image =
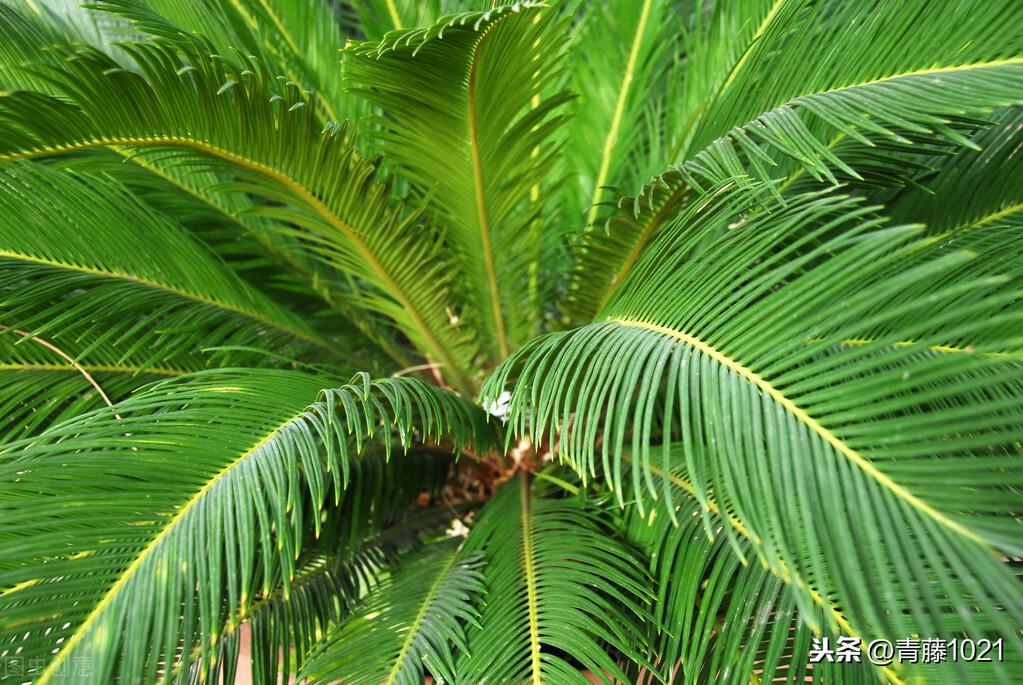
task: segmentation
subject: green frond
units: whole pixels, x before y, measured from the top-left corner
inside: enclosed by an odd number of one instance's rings
[[[778,0],[735,0],[728,2],[693,5],[685,17],[683,26],[680,30],[684,61],[673,70],[674,81],[666,85],[668,98],[675,97],[666,103],[664,114],[666,120],[662,128],[662,161],[670,163],[678,160],[678,140],[687,138],[707,107],[711,104],[733,72],[745,61],[747,52],[761,40],[765,31],[770,27],[783,3]]]
[[[389,33],[380,43],[353,42],[344,50],[347,87],[379,106],[387,117],[377,137],[388,161],[396,166],[427,204],[427,213],[442,227],[463,278],[460,294],[465,300],[465,317],[470,320],[492,362],[505,358],[509,350],[535,331],[539,305],[529,288],[531,267],[539,258],[541,213],[558,181],[553,175],[559,148],[553,136],[563,121],[558,109],[568,98],[563,92],[546,97],[545,91],[558,74],[563,21],[532,0],[491,10],[451,16],[428,28]]]
[[[336,626],[356,608],[366,592],[379,586],[406,556],[422,545],[421,535],[435,534],[451,521],[452,513],[447,509],[415,510],[399,523],[367,536],[360,545],[326,556],[316,556],[297,576],[293,591],[286,600],[280,591],[255,603],[249,618],[252,631],[254,666],[254,681],[276,683],[279,672],[291,672],[290,650],[294,649],[296,671],[302,668],[306,658],[322,641],[329,627]]]
[[[1023,1],[885,0],[0,0],[0,682],[213,685],[290,682],[434,685],[878,683],[897,685],[1023,683]],[[992,641],[989,662],[957,654],[871,665],[870,642]],[[861,649],[857,663],[813,659],[821,640]]]
[[[358,288],[351,277],[336,272],[304,253],[301,240],[270,220],[249,215],[256,206],[255,199],[223,185],[227,178],[216,166],[194,156],[185,156],[172,149],[115,147],[113,151],[100,150],[54,159],[62,166],[93,174],[102,172],[113,176],[158,209],[173,216],[198,234],[200,238],[228,260],[230,266],[250,269],[249,280],[273,289],[276,293],[306,289],[355,326],[360,333],[385,352],[401,369],[415,364],[396,342],[394,331],[371,313],[352,305],[351,293]],[[36,79],[20,65],[46,62],[60,69],[63,61],[54,46],[72,49],[77,35],[63,35],[40,17],[33,22],[30,17],[0,5],[0,11],[16,30],[9,31],[10,45],[7,51],[0,51],[0,88],[53,92],[52,84]],[[252,274],[253,262],[262,262],[268,258],[273,266],[262,274]],[[348,348],[355,348],[352,334],[343,341]],[[251,243],[251,249],[245,250],[245,243]]]
[[[583,476],[603,472],[620,501],[671,501],[666,478],[654,479],[648,457],[659,451],[667,470],[672,446],[682,448],[688,477],[705,512],[711,495],[761,543],[756,554],[778,575],[802,579],[790,586],[802,614],[812,615],[813,593],[836,600],[853,631],[864,636],[987,634],[1016,645],[1023,594],[999,558],[1019,554],[1019,447],[1023,429],[1019,400],[1023,367],[1011,357],[1020,351],[1018,286],[982,265],[957,273],[975,254],[936,249],[924,260],[917,256],[931,245],[916,226],[885,228],[873,209],[846,197],[818,194],[789,199],[787,206],[738,219],[749,203],[742,190],[699,203],[681,216],[640,263],[594,325],[544,337],[528,345],[486,384],[485,397],[510,388],[513,433],[529,433],[537,443],[556,435],[558,450]],[[628,448],[637,466],[625,482],[621,455]],[[933,351],[945,345],[961,348],[963,355]]]
[[[44,48],[56,42],[66,41],[66,38],[54,30],[52,23],[41,21],[41,17],[35,16],[4,3],[0,5],[0,25],[5,27],[3,32],[4,40],[0,41],[0,92],[22,89],[49,92],[51,87],[46,82],[27,71],[22,67],[40,61]]]
[[[48,164],[88,175],[105,174],[124,184],[135,196],[164,214],[171,215],[215,253],[243,279],[303,319],[335,347],[343,348],[366,369],[406,368],[418,362],[397,342],[398,332],[381,317],[353,305],[353,294],[360,288],[353,278],[305,254],[301,240],[279,222],[249,215],[257,206],[252,198],[223,186],[224,177],[214,168],[204,168],[196,158],[181,159],[180,155],[168,149],[120,150],[115,151],[97,150],[47,160]]]
[[[483,592],[480,555],[459,556],[460,539],[427,544],[421,551],[404,559],[399,567],[367,596],[356,611],[325,636],[305,664],[299,678],[311,683],[340,682],[358,684],[414,685],[423,682],[424,670],[452,682],[450,674],[454,662],[453,648],[465,649],[464,623],[474,621],[476,612],[472,604]]]
[[[931,161],[936,170],[918,179],[921,186],[903,191],[891,201],[889,212],[895,220],[926,223],[935,232],[954,229],[965,230],[1012,221],[1023,216],[1023,154],[1019,153],[1023,140],[1023,108],[1015,107],[998,111],[991,116],[992,124],[971,138],[972,149],[964,151],[947,160],[943,158]]]
[[[98,352],[112,366],[128,363],[145,372],[146,366],[159,365],[195,370],[204,367],[202,349],[242,345],[261,348],[286,360],[299,355],[336,361],[346,353],[334,349],[305,323],[244,282],[177,223],[145,206],[118,184],[102,177],[74,175],[29,162],[0,166],[0,293],[4,325],[67,347],[76,360],[91,363]],[[228,354],[227,362],[246,363],[246,356]]]
[[[615,657],[643,663],[638,624],[648,614],[647,580],[628,547],[612,535],[605,512],[583,499],[557,499],[547,481],[520,476],[504,485],[486,505],[466,542],[465,554],[482,552],[486,561],[483,571],[487,589],[478,624],[469,630],[467,651],[460,655],[453,682],[589,683],[579,667],[588,669],[608,684],[611,678],[625,679]]]
[[[602,202],[613,195],[606,187],[622,188],[629,193],[663,169],[666,153],[649,137],[659,129],[647,122],[671,88],[670,79],[679,77],[672,70],[680,56],[683,20],[674,3],[663,0],[599,0],[580,4],[579,34],[572,45],[570,66],[572,90],[577,94],[570,122],[566,126],[566,170],[575,177],[566,194],[573,202],[569,214],[574,225],[585,219],[586,229],[594,223]]]
[[[0,24],[4,29],[5,40],[0,43],[0,89],[6,90],[25,89],[49,92],[49,85],[19,68],[49,58],[46,50],[55,45],[72,44],[89,45],[104,52],[125,66],[129,66],[129,61],[120,56],[112,44],[120,35],[123,24],[118,21],[97,21],[97,17],[78,0],[50,0],[44,3],[36,0],[4,0],[0,5]]]
[[[877,683],[883,674],[891,682],[899,682],[894,668],[872,669],[863,655],[861,663],[833,662],[808,663],[814,626],[826,625],[821,616],[829,613],[844,622],[836,606],[823,597],[815,596],[814,613],[807,619],[799,614],[791,593],[785,591],[785,584],[795,582],[792,576],[779,576],[755,561],[757,543],[737,520],[709,499],[703,513],[692,484],[685,480],[684,468],[676,465],[672,474],[662,471],[659,455],[651,454],[650,467],[656,477],[668,477],[676,524],[661,508],[644,515],[636,505],[627,505],[625,522],[628,539],[648,556],[655,590],[654,612],[646,641],[657,658],[659,671],[668,683],[729,683],[771,682],[775,675],[785,673],[786,682],[803,682],[807,678],[824,683]],[[721,526],[732,526],[738,535],[731,537],[720,533]],[[842,633],[829,633],[833,645]]]
[[[391,319],[430,359],[446,368],[447,378],[465,394],[473,394],[467,370],[473,368],[472,347],[464,332],[450,325],[447,312],[449,280],[437,235],[417,227],[416,217],[392,202],[388,185],[376,182],[374,166],[354,153],[347,129],[330,126],[323,129],[300,92],[287,82],[278,88],[260,63],[248,59],[239,64],[209,54],[209,47],[197,39],[189,50],[183,41],[167,46],[158,39],[121,45],[140,67],[142,74],[126,71],[102,54],[85,47],[66,55],[65,66],[40,65],[37,70],[61,92],[62,98],[21,91],[0,97],[0,159],[16,159],[107,146],[145,147],[166,146],[219,163],[222,171],[238,179],[233,188],[271,201],[250,213],[289,223],[308,254],[365,282],[352,303]],[[114,100],[122,104],[116,111],[107,105]]]
[[[964,5],[953,10],[925,1],[825,3],[777,0],[768,11],[746,50],[683,131],[672,156],[678,163],[633,197],[624,198],[606,220],[606,233],[586,234],[575,248],[578,259],[568,310],[577,321],[587,321],[612,297],[652,239],[707,182],[714,184],[745,175],[765,180],[777,177],[776,167],[795,162],[819,182],[836,183],[836,172],[858,177],[859,173],[828,146],[839,135],[867,146],[910,141],[912,136],[939,137],[964,145],[970,142],[954,126],[961,117],[982,115],[996,108],[1023,103],[1023,44],[1014,29],[1023,19],[1018,2],[994,2],[981,14]],[[935,43],[913,39],[926,33]]]
[[[438,488],[445,480],[454,455],[449,452],[412,446],[402,460],[387,461],[385,452],[368,448],[352,465],[351,481],[358,484],[358,491],[342,499],[340,507],[314,513],[322,518],[317,536],[307,530],[300,557],[296,560],[294,577],[284,584],[279,576],[271,584],[272,590],[255,598],[249,606],[240,608],[236,619],[229,620],[229,635],[236,633],[243,619],[249,626],[252,677],[255,683],[277,684],[281,673],[297,672],[328,629],[349,614],[367,592],[378,585],[403,557],[421,546],[424,534],[434,534],[452,519],[451,509],[413,509],[413,504],[423,488]],[[190,672],[178,674],[180,681],[233,683],[239,657],[238,641],[221,638],[215,667],[204,675],[200,664],[194,664]],[[193,662],[201,650],[193,649]]]
[[[177,34],[188,32],[211,40],[219,54],[230,55],[239,52],[257,57],[277,74],[309,90],[325,121],[340,121],[346,118],[355,119],[364,107],[338,87],[340,76],[337,51],[354,32],[355,26],[347,26],[340,9],[329,2],[310,2],[306,0],[234,0],[227,2],[210,0],[94,0],[88,7],[126,19],[141,33],[174,39]]]
[[[770,129],[773,123],[757,119],[784,106],[805,108],[854,138],[861,133],[882,132],[891,126],[951,133],[942,126],[941,115],[964,114],[979,105],[978,98],[994,100],[1005,98],[1020,69],[1005,68],[1020,64],[1019,54],[1023,45],[1016,27],[1023,16],[1017,2],[991,2],[982,14],[967,5],[944,8],[922,0],[896,2],[868,0],[836,4],[818,1],[776,0],[769,8],[739,61],[729,69],[728,77],[709,100],[683,143],[676,161],[683,161],[735,127],[757,120]],[[915,39],[926,34],[928,41]]]
[[[8,588],[0,597],[0,642],[17,642],[22,655],[48,663],[35,682],[47,683],[75,658],[91,659],[91,682],[152,680],[174,668],[187,671],[192,646],[199,646],[202,670],[214,665],[217,644],[233,611],[272,589],[273,578],[280,577],[287,595],[307,523],[316,531],[318,519],[302,505],[308,500],[312,513],[324,506],[330,483],[336,498],[356,496],[358,485],[349,486],[349,462],[375,434],[388,451],[396,443],[449,440],[456,446],[485,447],[494,437],[481,412],[455,396],[407,378],[371,382],[366,376],[342,388],[322,390],[322,380],[295,372],[242,370],[205,373],[159,383],[108,409],[99,410],[54,427],[38,438],[5,446],[3,456],[0,586]]]

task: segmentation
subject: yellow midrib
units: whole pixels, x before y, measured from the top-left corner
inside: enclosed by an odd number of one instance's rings
[[[397,10],[394,0],[386,0],[387,8],[392,22],[394,26],[395,30],[401,29],[402,27],[401,21],[399,16]]]
[[[737,75],[748,59],[754,46],[766,31],[783,5],[788,0],[776,0],[755,31],[741,57],[730,70],[729,75],[718,90],[718,94],[722,93],[735,79]]]
[[[494,320],[498,357],[498,362],[508,356],[508,346],[493,253],[490,238],[490,225],[483,180],[476,103],[476,83],[479,48],[494,28],[509,15],[505,14],[490,24],[474,43],[470,58],[470,69],[468,78],[467,101],[470,154],[473,178],[473,188],[475,197],[482,253],[488,285],[491,314]]]
[[[280,424],[240,456],[219,472],[200,489],[141,551],[110,588],[72,635],[60,645],[60,649],[35,684],[44,685],[55,675],[61,664],[84,637],[93,624],[97,621],[118,592],[167,536],[171,534],[179,523],[204,496],[214,486],[232,470],[275,437],[281,430],[304,414],[304,409]]]
[[[984,351],[978,352],[968,347],[963,347],[948,345],[929,345],[924,348],[929,351],[951,354],[977,354],[982,357],[1016,360],[1023,359],[1023,352]],[[857,346],[875,344],[877,340],[866,338],[860,339],[845,339],[840,341],[840,345]],[[890,343],[891,347],[902,348],[919,346],[923,347],[921,343],[911,340],[900,340]],[[810,343],[820,343],[821,339],[813,339]]]
[[[968,223],[965,225],[971,228],[981,228],[1004,218],[1023,211],[1023,203],[1017,203],[1005,207],[999,210]]]
[[[651,10],[652,0],[644,0],[626,64],[611,121],[602,150],[601,159],[588,212],[585,229],[589,230],[595,220],[600,198],[609,173],[612,154],[618,135],[628,95],[634,78],[635,68]]]
[[[81,368],[94,373],[121,373],[134,374],[138,373],[171,376],[183,375],[189,372],[187,370],[167,367],[148,367],[144,368],[137,366],[123,365],[79,364]],[[0,371],[62,371],[80,373],[79,369],[69,364],[43,363],[27,363],[23,364],[11,363],[0,363]]]
[[[0,155],[0,161],[8,161],[60,152],[66,152],[97,147],[110,147],[119,145],[150,146],[166,145],[188,147],[216,156],[268,177],[287,187],[344,236],[381,282],[384,290],[394,297],[409,316],[413,326],[426,342],[428,348],[452,375],[450,379],[461,392],[471,395],[471,384],[430,329],[403,289],[398,285],[352,227],[345,223],[322,202],[296,180],[266,165],[205,142],[185,137],[162,136],[158,137],[124,137],[113,139],[93,139],[70,144],[22,150]]]
[[[683,332],[655,324],[623,318],[609,319],[622,326],[646,330],[675,338],[696,349],[751,383],[778,403],[788,412],[879,484],[920,512],[949,529],[989,550],[989,546],[984,539],[961,524],[951,519],[911,493],[904,487],[894,481],[797,405],[766,380],[747,367],[723,354],[706,343]]]
[[[804,589],[816,604],[830,613],[842,631],[849,636],[859,636],[843,614],[804,581],[801,577],[778,560],[781,569],[777,571],[769,566],[769,571],[785,584],[793,584],[797,587]],[[721,520],[727,520],[740,535],[755,546],[762,547],[762,542],[753,536],[733,514],[724,515],[712,497],[705,497],[706,508]],[[675,474],[668,474],[668,480],[699,501],[695,487],[688,481]],[[889,667],[883,665],[882,670],[892,683],[903,683],[900,677]],[[647,464],[650,471],[657,476],[663,476],[665,471],[655,464]],[[630,454],[622,454],[623,460],[628,463],[634,463]],[[861,644],[861,650],[866,652],[866,646]]]
[[[529,479],[525,473],[519,477],[520,483],[520,501],[523,555],[523,563],[527,595],[527,607],[530,641],[530,653],[532,680],[533,685],[542,685],[542,679],[538,617],[537,594],[537,583],[534,556],[531,523],[531,497]]]
[[[261,314],[232,303],[143,277],[113,270],[74,264],[0,248],[0,258],[7,258],[65,270],[138,283],[145,286],[161,290],[198,303],[218,308],[242,315],[305,340],[321,346],[326,346],[324,342],[307,333],[267,318]]]
[[[369,325],[354,312],[341,307],[330,291],[318,277],[318,272],[296,259],[295,255],[269,241],[263,232],[248,225],[243,218],[211,196],[206,195],[182,180],[177,178],[139,154],[133,154],[128,147],[110,146],[113,151],[177,188],[209,207],[234,224],[247,235],[251,237],[276,258],[281,260],[303,276],[303,282],[327,305],[333,310],[338,312],[381,347],[386,354],[402,367],[409,366],[409,362],[390,342],[380,339],[376,331],[369,330]],[[323,341],[334,354],[356,367],[361,366],[361,362],[353,358],[345,351],[329,342]]]
[[[669,161],[674,162],[683,152],[689,132],[699,122],[710,107],[734,80],[742,67],[746,63],[753,48],[774,19],[781,7],[787,0],[776,0],[754,32],[740,57],[730,69],[725,79],[712,95],[704,99],[688,119],[677,141],[672,148]]]
[[[419,629],[433,600],[451,569],[455,564],[458,557],[457,551],[451,551],[449,560],[445,563],[421,604],[400,649],[384,685],[394,685],[413,641]]]
[[[831,94],[842,91],[874,85],[902,78],[947,73],[951,73],[1004,66],[1015,64],[1023,64],[1023,57],[1015,57],[998,60],[959,65],[912,70],[853,84],[844,85],[821,91],[809,93],[793,98],[790,102],[797,99]]]
[[[296,42],[283,22],[267,0],[260,0],[260,4],[271,19],[274,24],[293,52],[297,55],[300,53],[298,46]]]

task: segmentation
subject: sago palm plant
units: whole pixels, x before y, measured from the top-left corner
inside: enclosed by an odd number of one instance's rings
[[[480,0],[0,0],[0,679],[14,683],[234,682],[243,649],[256,681],[361,684],[1023,682],[1023,300],[1023,4],[1017,0],[527,0],[500,6]]]

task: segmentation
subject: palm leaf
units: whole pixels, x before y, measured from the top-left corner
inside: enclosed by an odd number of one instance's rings
[[[296,672],[327,630],[348,616],[368,590],[378,586],[403,556],[420,547],[422,534],[433,533],[452,519],[449,509],[412,509],[423,488],[438,488],[446,479],[453,457],[449,451],[412,446],[403,460],[387,461],[385,452],[370,446],[352,465],[351,481],[358,484],[358,491],[342,498],[340,507],[309,513],[323,519],[317,535],[307,529],[300,556],[295,563],[295,575],[285,583],[279,576],[271,583],[272,591],[256,597],[248,607],[244,606],[218,643],[220,650],[213,668],[205,674],[197,662],[200,649],[193,649],[193,666],[190,672],[179,674],[179,681],[233,683],[239,657],[239,641],[223,639],[237,632],[243,619],[249,627],[252,676],[256,683],[278,683],[280,674]]]
[[[580,21],[579,35],[571,47],[571,87],[578,96],[571,121],[567,126],[566,167],[579,179],[569,187],[574,219],[586,216],[586,226],[592,225],[603,201],[612,195],[605,188],[611,186],[631,191],[662,170],[665,152],[649,137],[660,128],[647,120],[656,114],[655,103],[665,97],[680,51],[679,29],[683,20],[672,3],[661,0],[600,0],[590,3],[580,3],[579,11],[586,13]],[[600,140],[598,151],[593,149]]]
[[[3,19],[5,41],[0,50],[0,83],[5,88],[21,88],[47,91],[49,87],[44,80],[38,80],[19,68],[37,62],[40,58],[47,59],[38,48],[51,45],[71,43],[91,45],[118,60],[118,54],[112,43],[124,27],[120,21],[97,22],[93,13],[76,0],[52,0],[46,3],[39,3],[34,0],[4,0],[0,5],[0,15]],[[127,67],[128,61],[120,56],[121,63]]]
[[[721,61],[728,74],[679,135],[673,157],[680,162],[634,196],[623,200],[621,210],[608,216],[606,235],[596,232],[580,241],[570,312],[577,320],[588,321],[612,296],[655,235],[708,180],[712,185],[743,174],[772,179],[780,159],[799,163],[814,179],[834,183],[839,172],[855,177],[860,174],[828,146],[839,136],[869,146],[888,141],[905,142],[916,136],[940,136],[962,144],[969,142],[955,127],[962,117],[981,115],[999,107],[1018,104],[1023,87],[1023,46],[1012,28],[1023,21],[1018,2],[995,3],[979,14],[964,4],[951,12],[925,0],[902,2],[805,3],[798,0],[777,0],[767,11],[737,62]],[[940,49],[914,39],[914,35],[931,35]]]
[[[302,502],[310,500],[314,512],[324,504],[330,482],[336,497],[347,496],[350,455],[359,452],[367,435],[380,434],[386,450],[397,441],[452,439],[456,446],[490,440],[490,429],[473,408],[457,398],[408,378],[359,383],[321,392],[322,380],[296,372],[246,371],[208,373],[156,385],[119,404],[57,426],[35,440],[7,445],[4,458],[1,585],[0,638],[5,645],[16,641],[24,657],[47,661],[36,682],[48,682],[75,658],[91,659],[91,682],[152,680],[175,668],[187,672],[192,646],[199,645],[202,670],[215,664],[217,641],[238,608],[271,591],[274,578],[281,578],[287,595],[307,520]],[[307,522],[316,530],[318,517]]]
[[[561,24],[537,2],[525,2],[492,10],[451,16],[428,28],[391,33],[378,43],[352,42],[346,49],[346,80],[352,89],[381,107],[388,117],[385,130],[378,135],[387,157],[429,202],[429,210],[443,228],[465,279],[466,311],[492,360],[504,358],[513,345],[534,332],[539,305],[529,283],[530,268],[539,258],[535,223],[556,180],[552,177],[558,148],[550,142],[562,119],[557,112],[567,95],[541,96],[557,74],[559,53],[555,43]],[[452,72],[465,74],[464,80],[452,80]]]
[[[337,86],[340,75],[337,51],[354,32],[355,26],[345,26],[344,15],[331,3],[300,0],[238,0],[234,2],[165,0],[99,0],[87,6],[127,19],[139,30],[157,35],[167,35],[170,26],[177,32],[188,32],[211,39],[220,54],[229,55],[239,51],[255,56],[279,74],[311,91],[311,95],[326,120],[339,121],[344,118],[352,118],[364,108]]]
[[[460,541],[450,540],[426,545],[420,552],[406,558],[398,569],[367,596],[357,611],[327,634],[305,664],[300,679],[310,682],[378,683],[412,685],[423,682],[424,667],[436,675],[449,674],[453,664],[452,647],[464,648],[465,638],[462,622],[474,620],[473,602],[483,591],[479,555],[462,557],[458,554]]]
[[[659,509],[644,516],[636,505],[626,506],[627,538],[648,555],[656,596],[647,642],[660,664],[660,673],[668,683],[770,682],[776,674],[784,674],[787,682],[803,682],[807,678],[829,683],[877,682],[880,674],[869,666],[864,655],[859,663],[837,662],[809,663],[811,627],[825,624],[819,613],[834,611],[819,597],[810,620],[801,617],[785,584],[794,582],[793,576],[774,576],[771,569],[752,562],[757,542],[736,518],[721,510],[712,498],[706,501],[709,518],[704,518],[692,484],[685,479],[683,467],[676,466],[673,473],[664,473],[657,455],[651,455],[650,468],[656,476],[668,478],[677,525]],[[893,668],[881,668],[890,682],[899,679]],[[733,538],[720,533],[721,526],[731,526],[738,535]],[[833,645],[840,633],[832,635]],[[841,627],[844,618],[836,615]]]
[[[992,115],[993,125],[980,131],[971,139],[974,149],[964,151],[949,160],[935,160],[936,170],[920,178],[920,186],[903,191],[891,203],[890,213],[896,220],[924,222],[937,231],[954,229],[963,230],[1001,224],[1019,219],[1023,209],[1023,157],[1019,146],[1023,140],[1023,107],[1001,109]]]
[[[279,294],[284,291],[311,290],[310,297],[319,297],[334,313],[332,319],[340,314],[403,368],[415,364],[394,340],[395,335],[384,323],[351,304],[351,293],[357,289],[351,278],[337,273],[303,253],[301,241],[270,220],[249,215],[256,205],[253,199],[224,185],[227,178],[215,167],[194,156],[184,157],[178,152],[166,149],[114,147],[112,152],[102,150],[57,158],[56,164],[93,174],[101,172],[112,176],[162,211],[173,215],[229,261],[229,265],[251,269],[254,263],[270,261],[273,267],[260,274],[250,273],[248,280],[262,286],[271,286]],[[71,49],[81,36],[56,30],[51,18],[15,12],[6,6],[0,6],[0,12],[13,29],[7,33],[11,39],[8,50],[0,52],[0,86],[47,92],[54,91],[51,83],[33,77],[23,66],[47,62],[60,69],[62,60],[56,46]],[[353,335],[347,335],[344,344],[351,349],[358,346]],[[362,345],[361,353],[373,354]]]
[[[26,162],[0,167],[0,183],[5,191],[0,202],[0,298],[4,324],[68,347],[75,358],[83,362],[102,349],[110,367],[129,362],[139,371],[156,364],[193,370],[202,368],[202,347],[241,345],[261,347],[286,359],[303,354],[325,358],[343,356],[299,319],[247,285],[175,222],[149,209],[116,183],[97,177],[78,177]]]
[[[329,626],[336,626],[359,604],[360,598],[368,589],[378,587],[403,558],[421,545],[420,535],[432,532],[451,521],[452,513],[446,509],[416,510],[401,522],[366,537],[358,547],[324,556],[312,557],[304,567],[304,572],[296,576],[295,589],[286,600],[280,591],[255,604],[250,615],[255,682],[276,683],[279,672],[291,672],[290,650],[294,649],[296,671],[301,669],[306,658],[320,642]]]
[[[360,359],[360,368],[381,370],[397,364],[401,368],[412,366],[419,360],[397,342],[398,332],[379,316],[353,305],[360,285],[350,276],[305,255],[301,240],[279,222],[250,215],[258,207],[252,198],[223,186],[226,179],[213,168],[203,168],[195,158],[184,159],[167,149],[133,150],[121,148],[116,152],[100,150],[49,159],[48,164],[90,175],[106,175],[125,185],[133,195],[162,213],[173,216],[247,282],[303,319],[334,346],[347,350],[348,356]]]
[[[464,371],[472,367],[472,348],[463,333],[448,324],[447,282],[436,236],[414,229],[414,217],[390,202],[388,186],[374,180],[374,167],[354,153],[347,130],[333,126],[322,129],[306,101],[291,85],[278,90],[261,64],[247,59],[240,65],[210,55],[207,44],[182,39],[168,45],[157,39],[121,46],[141,67],[143,75],[126,71],[98,52],[84,47],[67,55],[63,66],[41,65],[37,70],[64,95],[59,99],[38,93],[16,92],[0,98],[0,159],[11,159],[106,146],[169,146],[214,161],[240,181],[233,187],[272,201],[252,214],[295,224],[293,233],[302,237],[305,250],[315,258],[371,284],[359,291],[354,305],[387,316],[433,360],[448,370],[447,377],[467,395],[472,387]],[[115,115],[106,104],[115,99],[124,105]],[[244,112],[244,126],[237,126],[238,112]]]
[[[758,556],[779,575],[802,579],[790,585],[803,616],[813,616],[813,592],[841,611],[854,633],[863,636],[989,634],[1017,645],[1023,594],[1000,558],[1019,553],[1019,442],[1023,429],[1019,398],[1023,385],[1015,288],[982,266],[957,272],[974,254],[936,250],[920,260],[929,245],[914,227],[878,228],[883,221],[852,199],[820,194],[793,199],[787,207],[754,215],[742,228],[729,230],[746,204],[726,193],[685,213],[602,313],[605,320],[573,332],[550,335],[528,346],[489,381],[485,395],[492,396],[515,374],[511,404],[512,426],[539,441],[556,434],[561,455],[585,475],[604,472],[619,499],[670,501],[668,480],[655,484],[648,455],[660,450],[667,471],[671,446],[682,446],[688,479],[705,511],[711,495],[759,541]],[[628,483],[623,480],[622,452],[628,446],[637,463]]]
[[[478,625],[469,631],[468,646],[457,664],[454,682],[528,682],[589,683],[579,665],[592,671],[606,683],[626,677],[609,651],[641,664],[638,622],[647,612],[646,580],[627,546],[611,536],[606,516],[590,502],[552,497],[552,488],[539,479],[531,484],[528,476],[520,476],[504,485],[484,508],[466,543],[465,554],[482,552],[486,560],[484,574],[487,590]]]

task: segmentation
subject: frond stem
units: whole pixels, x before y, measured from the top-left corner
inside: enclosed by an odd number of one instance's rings
[[[522,533],[522,555],[527,595],[527,606],[530,640],[530,646],[532,685],[542,685],[538,610],[537,599],[537,583],[534,554],[531,519],[532,515],[532,504],[530,486],[530,477],[527,471],[520,474],[520,502]]]
[[[508,356],[508,347],[490,235],[490,225],[483,180],[477,114],[476,92],[478,68],[478,54],[480,46],[496,24],[491,24],[475,43],[471,57],[467,94],[469,137],[474,187],[483,260],[487,276],[492,316],[494,320],[498,356],[501,361]]]
[[[641,45],[646,29],[653,0],[644,0],[627,62],[623,74],[621,85],[610,125],[603,145],[601,159],[588,212],[585,229],[589,230],[595,220],[599,201],[610,170],[611,159],[613,150],[618,137],[625,106],[632,83]]]
[[[395,30],[401,29],[402,25],[394,0],[386,0],[387,8]]]

